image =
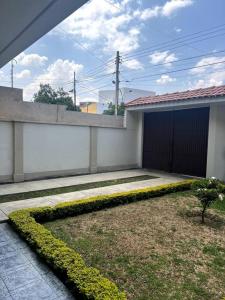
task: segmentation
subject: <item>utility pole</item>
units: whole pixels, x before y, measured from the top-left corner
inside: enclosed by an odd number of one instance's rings
[[[14,59],[12,59],[11,62],[11,86],[13,89],[14,85]],[[16,60],[15,61],[16,63]]]
[[[77,110],[76,99],[76,74],[74,70],[74,74],[73,87],[74,100],[74,104],[75,112]]]
[[[119,114],[118,113],[118,109],[119,97],[119,82],[120,84],[119,77],[119,66],[121,62],[120,57],[119,51],[117,51],[116,58],[116,73],[115,90],[115,115]]]

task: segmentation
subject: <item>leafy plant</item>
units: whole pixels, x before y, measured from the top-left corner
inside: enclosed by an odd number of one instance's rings
[[[115,106],[111,101],[108,106],[108,109],[106,110],[104,110],[103,114],[108,115],[114,115],[115,113]],[[118,105],[118,115],[120,116],[124,116],[125,110],[125,105],[122,101],[121,104]]]
[[[33,98],[34,102],[49,104],[53,104],[64,105],[67,107],[67,110],[73,110],[71,111],[77,110],[75,111],[80,111],[80,109],[77,105],[77,107],[74,107],[73,101],[71,96],[70,96],[68,92],[64,91],[63,88],[59,88],[58,90],[54,90],[49,84],[40,84],[40,87],[37,93],[34,94]]]
[[[209,178],[200,180],[197,181],[192,184],[192,191],[193,189],[195,195],[199,200],[201,204],[202,208],[201,216],[202,218],[202,223],[205,223],[205,215],[208,208],[219,198],[222,202],[224,198],[224,195],[222,194],[223,188],[221,182],[217,179],[213,177]]]

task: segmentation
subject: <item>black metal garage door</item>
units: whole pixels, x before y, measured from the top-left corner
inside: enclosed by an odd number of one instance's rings
[[[206,173],[207,150],[208,138],[209,108],[197,108],[195,109],[189,109],[174,111],[161,112],[145,113],[144,118],[144,130],[143,153],[143,167],[148,168],[162,170],[169,172],[179,173],[189,175],[205,177]]]

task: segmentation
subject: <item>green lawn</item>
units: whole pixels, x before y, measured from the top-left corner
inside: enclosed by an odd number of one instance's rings
[[[62,187],[58,188],[44,189],[45,190],[32,191],[21,193],[12,194],[4,195],[0,195],[0,203],[1,203],[20,200],[34,198],[47,196],[65,193],[67,193],[84,190],[101,187],[108,186],[139,181],[143,181],[156,178],[158,177],[156,177],[148,175],[141,175],[137,176],[122,178],[104,181],[92,182],[88,183]]]
[[[101,273],[116,283],[121,290],[125,290],[129,299],[136,300],[186,300],[211,300],[215,299],[221,300],[225,295],[225,217],[216,206],[217,210],[211,210],[206,219],[206,225],[200,223],[198,200],[189,192],[172,194],[162,197],[78,216],[49,222],[45,224],[55,235],[81,254],[88,265],[99,269]]]

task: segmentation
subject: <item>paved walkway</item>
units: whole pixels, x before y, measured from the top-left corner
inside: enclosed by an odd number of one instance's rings
[[[82,184],[93,182],[110,180],[129,177],[144,175],[149,175],[149,172],[141,169],[118,171],[112,172],[92,174],[76,176],[72,176],[68,177],[41,180],[30,181],[18,183],[2,184],[0,186],[0,195],[10,194],[17,193],[47,189],[54,188],[63,187]]]
[[[77,182],[81,182],[81,180],[90,180],[88,182],[95,181],[101,176],[102,180],[107,180],[112,177],[117,178],[121,178],[147,174],[161,177],[153,179],[143,181],[139,181],[128,183],[109,186],[74,192],[56,195],[23,200],[15,201],[8,202],[0,204],[0,221],[4,221],[8,219],[8,214],[13,211],[24,208],[36,207],[49,206],[53,206],[59,203],[64,202],[75,200],[84,199],[89,197],[115,193],[120,192],[125,192],[143,188],[148,187],[158,186],[159,185],[177,182],[183,180],[183,178],[175,176],[164,174],[152,173],[142,170],[131,170],[129,171],[114,172],[108,173],[91,175],[83,176],[78,176],[74,178],[69,177],[70,183],[73,180]],[[20,188],[25,185],[27,189],[29,184],[31,184],[33,189],[33,182],[19,183]],[[49,184],[49,185],[53,186],[52,180],[55,184],[56,179],[46,180]],[[57,185],[61,179],[65,183],[67,178],[62,178],[57,180]],[[37,181],[37,185],[41,186],[42,181]]]
[[[34,252],[32,252],[29,248],[10,227],[7,223],[0,224],[0,299],[3,300],[69,300],[74,298],[63,284],[46,265],[41,262]]]

